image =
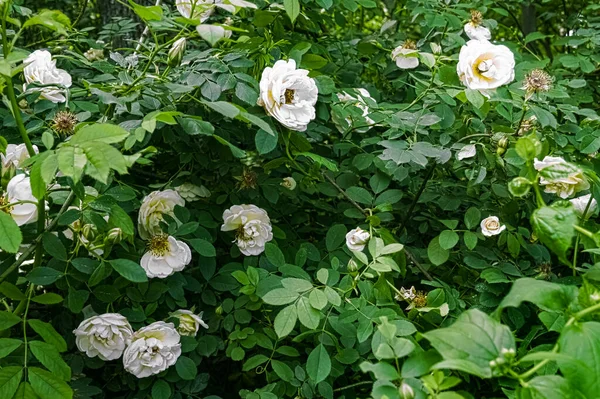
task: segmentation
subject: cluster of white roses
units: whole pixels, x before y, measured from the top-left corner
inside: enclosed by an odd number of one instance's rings
[[[6,193],[0,197],[0,211],[10,214],[18,226],[36,222],[38,218],[37,200],[33,195],[30,178],[23,169],[23,162],[30,157],[25,144],[9,144],[6,149],[6,154],[0,154],[1,164],[1,176],[7,177],[12,176],[9,181],[7,186]],[[36,153],[40,152],[35,144],[33,148]],[[19,172],[25,172],[17,174]]]
[[[91,317],[83,321],[73,332],[76,337],[76,344],[79,350],[86,353],[88,357],[98,357],[105,361],[116,360],[122,356],[125,370],[139,378],[143,378],[160,373],[175,364],[181,353],[180,336],[196,336],[200,326],[208,329],[208,325],[202,320],[202,312],[198,315],[188,310],[181,309],[169,315],[179,320],[179,325],[177,329],[173,323],[158,321],[140,329],[134,333],[130,324],[125,317],[117,313],[109,313]]]

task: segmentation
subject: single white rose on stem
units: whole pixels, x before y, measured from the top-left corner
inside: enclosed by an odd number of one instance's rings
[[[469,40],[461,49],[459,55],[459,61],[457,65],[457,72],[461,81],[467,88],[481,91],[482,94],[489,96],[487,91],[495,89],[503,85],[510,83],[514,78],[515,59],[513,54],[508,47],[501,45],[496,45],[486,40]]]
[[[591,194],[582,196],[570,200],[570,201],[574,208],[576,213],[579,217],[583,217],[583,214],[588,206],[588,202],[590,204],[585,216],[587,220],[597,209],[598,205],[596,200],[592,198]]]
[[[22,163],[26,160],[30,158],[29,153],[25,144],[8,144],[5,155],[0,153],[0,157],[3,171],[11,167],[15,168],[20,168]],[[38,155],[39,151],[37,146],[33,145],[34,152]]]
[[[100,315],[91,317],[81,322],[78,328],[72,332],[76,337],[76,345],[81,352],[85,352],[87,356],[91,358],[97,356],[104,361],[118,359],[122,354],[131,341],[131,337],[133,333],[132,329],[127,319],[119,313],[107,313]]]
[[[484,236],[489,237],[494,236],[499,234],[506,229],[506,225],[501,225],[498,217],[494,216],[490,216],[482,220],[480,224],[481,229]]]
[[[25,66],[23,71],[26,83],[25,90],[32,84],[45,85],[59,85],[64,87],[41,87],[33,89],[41,92],[41,97],[55,103],[61,103],[66,101],[66,97],[63,93],[72,85],[72,79],[70,74],[64,70],[60,69],[56,67],[56,61],[52,60],[52,56],[50,52],[43,50],[37,50],[26,58],[24,62]]]
[[[247,256],[259,255],[264,252],[266,243],[273,239],[272,228],[269,216],[266,211],[254,205],[245,205],[235,205],[224,211],[223,217],[224,222],[221,228],[222,231],[236,231],[236,238],[235,242],[242,253]]]
[[[123,355],[123,362],[125,370],[139,378],[143,378],[160,373],[175,364],[181,353],[180,335],[176,330],[173,323],[168,323],[159,321],[142,328],[133,334],[131,343],[126,349]]]
[[[308,125],[316,116],[315,104],[318,98],[318,90],[314,79],[308,77],[309,71],[302,69],[296,69],[296,62],[291,59],[287,61],[280,60],[275,63],[273,67],[268,67],[264,69],[260,83],[260,95],[257,103],[264,108],[267,113],[289,129],[297,131],[305,131]]]
[[[292,191],[297,187],[297,183],[293,177],[285,177],[281,183],[280,184],[280,185],[289,190]]]
[[[411,40],[407,40],[400,46],[399,46],[393,50],[391,56],[392,60],[396,63],[397,67],[401,69],[412,69],[417,68],[419,64],[418,51],[415,42]]]
[[[346,233],[346,243],[349,249],[355,251],[361,251],[364,249],[370,238],[370,232],[363,230],[359,227],[358,227]]]
[[[560,157],[547,156],[541,161],[535,158],[534,163],[534,168],[540,173],[540,185],[544,186],[544,191],[548,193],[553,193],[564,199],[571,197],[577,192],[587,190],[590,186],[581,169],[577,166],[564,160]]]
[[[482,25],[483,21],[482,13],[476,10],[471,10],[471,20],[464,26],[464,30],[467,35],[470,39],[477,40],[491,40],[491,33],[489,29]]]
[[[14,205],[9,208],[10,214],[18,226],[36,222],[38,218],[37,199],[33,196],[30,178],[22,173],[13,177],[9,182],[7,186],[7,196],[6,200],[9,204],[21,201],[28,201],[25,203]]]
[[[187,244],[174,238],[175,237],[164,235],[152,236],[148,246],[148,250],[141,258],[140,264],[149,278],[165,278],[177,272],[181,271],[191,262],[192,258],[191,250]]]
[[[175,317],[179,319],[179,325],[177,329],[180,335],[185,336],[196,336],[200,326],[208,330],[209,326],[202,320],[203,312],[201,312],[197,315],[191,311],[182,309],[180,309],[170,314],[170,316]]]
[[[162,231],[160,224],[163,220],[163,215],[168,215],[174,218],[174,212],[175,206],[185,206],[185,201],[176,190],[165,190],[163,191],[154,191],[144,198],[140,207],[138,218],[138,230],[141,238],[146,240],[155,235],[161,235]]]

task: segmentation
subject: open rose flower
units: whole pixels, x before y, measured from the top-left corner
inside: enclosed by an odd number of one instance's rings
[[[170,314],[170,316],[175,317],[179,319],[179,325],[177,329],[180,335],[185,336],[196,336],[200,326],[208,330],[209,326],[202,320],[203,312],[197,315],[191,311],[183,309],[180,309]]]
[[[365,247],[370,238],[370,232],[363,230],[359,227],[356,228],[347,233],[346,238],[346,243],[349,249],[355,251],[362,251]]]
[[[258,255],[264,251],[266,243],[273,239],[272,228],[269,216],[266,211],[254,205],[235,205],[225,211],[223,215],[224,223],[221,228],[222,231],[236,231],[236,238],[235,242],[242,253],[247,256]]]
[[[499,234],[506,229],[506,225],[501,225],[498,217],[494,216],[490,216],[482,220],[480,224],[481,229],[484,236],[489,237],[494,236]]]
[[[292,59],[288,61],[280,60],[275,63],[273,67],[268,67],[264,69],[260,83],[260,94],[257,105],[263,106],[266,112],[288,128],[297,131],[305,131],[308,125],[316,116],[315,104],[318,98],[318,90],[314,79],[308,77],[308,71],[303,69],[296,69],[296,62]]]
[[[482,13],[476,10],[471,10],[471,20],[464,26],[464,30],[467,35],[470,39],[477,40],[491,40],[491,33],[489,29],[482,25],[483,19]]]
[[[480,90],[484,95],[489,96],[488,91],[509,83],[514,80],[514,73],[515,61],[513,53],[505,45],[496,45],[486,40],[469,40],[461,49],[459,55],[459,61],[457,65],[457,72],[461,81],[467,88],[475,90]]]
[[[55,85],[63,87],[53,87],[51,86],[37,88],[33,89],[41,92],[41,97],[55,103],[61,103],[67,101],[63,92],[72,85],[72,79],[70,74],[64,70],[60,69],[56,67],[56,61],[52,60],[52,56],[50,52],[43,50],[37,50],[28,56],[24,62],[25,66],[23,71],[26,83],[25,88],[27,90],[31,84],[44,85]]]
[[[191,250],[187,244],[174,238],[175,237],[164,235],[152,236],[147,251],[142,257],[140,264],[149,278],[165,278],[175,273],[183,270],[192,260]]]
[[[93,357],[97,356],[104,361],[118,359],[122,355],[125,349],[130,342],[133,331],[127,319],[119,313],[107,313],[100,315],[91,317],[83,321],[76,330],[73,331],[76,338],[76,344],[79,350],[86,353],[87,357]]]
[[[0,157],[3,171],[10,168],[20,168],[22,163],[30,157],[29,153],[25,144],[8,144],[5,155],[0,153]],[[33,148],[36,154],[38,154],[39,150],[37,146],[33,144]]]
[[[158,321],[140,329],[132,337],[132,341],[123,354],[123,362],[125,370],[139,378],[143,378],[160,373],[175,364],[181,353],[180,335],[176,330],[173,323],[167,323],[162,321]]]
[[[560,157],[547,156],[541,161],[535,158],[534,163],[534,168],[540,173],[540,185],[544,186],[544,191],[548,193],[553,193],[564,199],[571,197],[577,192],[589,189],[590,186],[584,175],[582,170],[577,166],[566,161]]]
[[[596,199],[592,198],[591,194],[582,196],[570,200],[570,201],[574,208],[576,213],[579,217],[583,217],[586,207],[588,208],[586,214],[586,219],[597,210],[598,205]],[[589,207],[587,206],[589,202]]]
[[[36,222],[38,218],[37,199],[33,196],[30,178],[22,173],[13,177],[9,182],[7,188],[7,196],[6,200],[9,204],[21,201],[26,201],[25,203],[17,204],[8,208],[12,217],[15,221],[17,225],[21,226],[30,223]]]
[[[144,198],[138,214],[138,230],[141,238],[145,240],[155,235],[161,235],[162,231],[160,224],[163,220],[163,215],[168,215],[174,218],[174,210],[175,206],[185,206],[185,201],[176,190],[165,190],[163,191],[154,191]]]
[[[209,19],[214,12],[215,7],[214,4],[222,2],[220,0],[176,0],[176,7],[180,14],[186,18],[193,19],[198,19],[202,23]]]
[[[411,40],[406,40],[402,45],[398,47],[393,50],[391,55],[392,59],[396,64],[398,68],[403,69],[412,69],[417,68],[419,64],[418,51],[415,42]]]

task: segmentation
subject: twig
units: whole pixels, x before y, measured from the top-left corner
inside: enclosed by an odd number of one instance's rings
[[[324,172],[322,172],[323,177],[327,180],[345,197],[350,203],[364,214],[369,216],[369,213],[356,202],[351,198],[348,195],[333,179]]]
[[[409,250],[407,247],[404,247],[404,251],[406,255],[407,258],[425,275],[428,280],[432,281],[434,280],[433,278],[424,268],[417,260],[415,256]]]
[[[402,221],[398,230],[401,234],[406,224],[412,215],[413,211],[429,180],[432,176],[434,171],[437,164],[433,163],[430,168],[417,193],[406,215]]]

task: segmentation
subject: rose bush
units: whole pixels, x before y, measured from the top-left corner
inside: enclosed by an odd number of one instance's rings
[[[98,0],[3,0],[0,4],[2,114],[0,211],[0,399],[200,398],[551,399],[600,399],[600,227],[598,223],[600,126],[600,21],[596,2],[332,0],[174,0],[114,2],[119,17],[101,26]]]

